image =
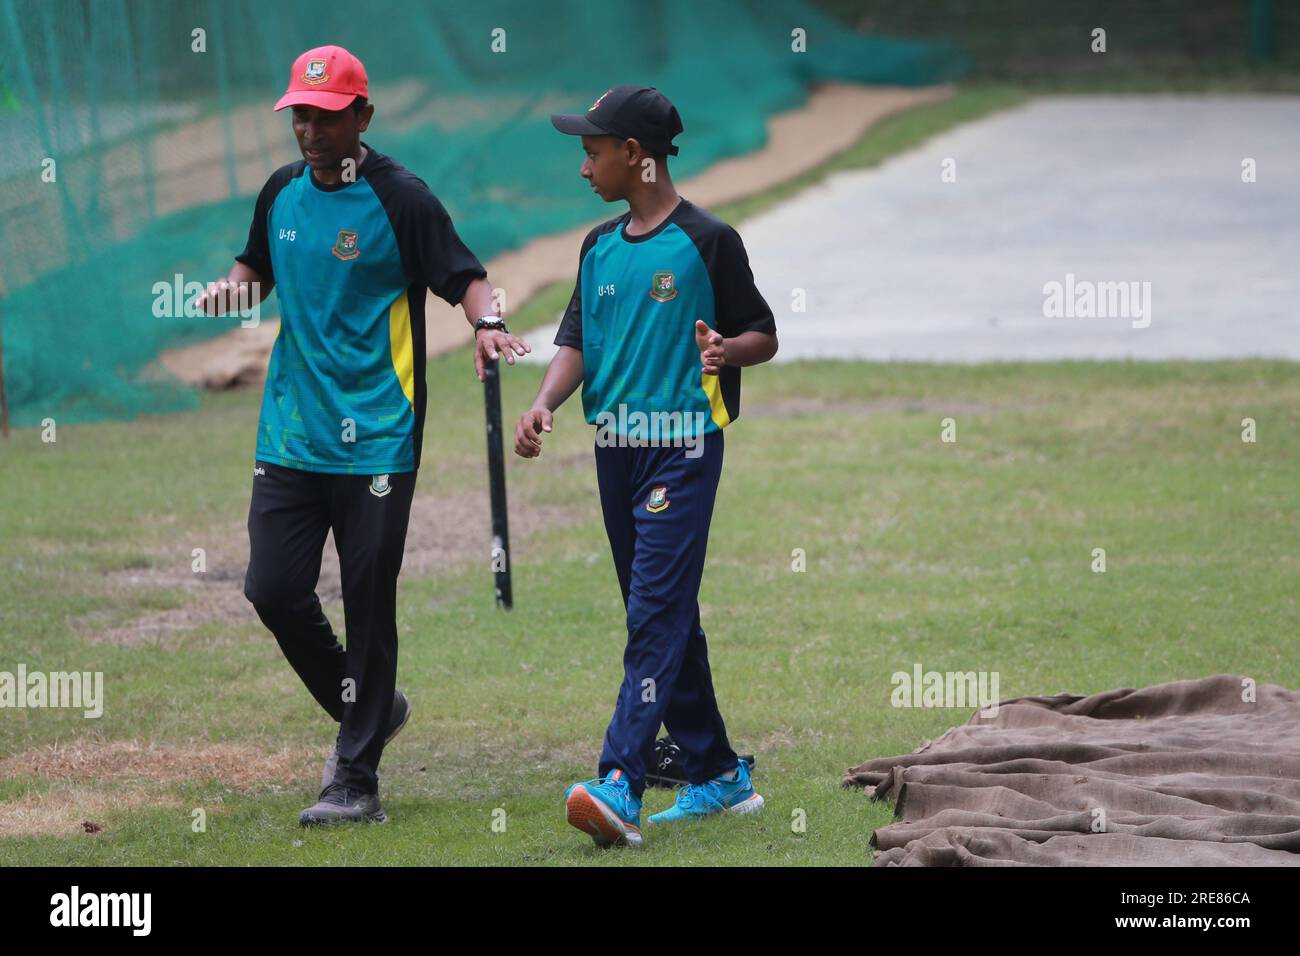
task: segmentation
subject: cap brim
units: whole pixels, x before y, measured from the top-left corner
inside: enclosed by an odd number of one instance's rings
[[[329,111],[340,111],[350,106],[358,94],[332,92],[321,90],[287,91],[275,104],[274,111],[278,111],[290,106],[301,105],[313,106]]]
[[[589,135],[594,136],[609,135],[608,131],[598,126],[582,115],[568,114],[552,114],[551,119],[553,126],[562,133],[573,135]]]

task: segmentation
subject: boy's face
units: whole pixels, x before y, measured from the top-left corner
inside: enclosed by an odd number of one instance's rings
[[[360,134],[366,130],[373,111],[373,104],[369,104],[359,112],[350,106],[338,111],[330,111],[307,105],[295,105],[292,109],[292,126],[303,156],[309,166],[315,170],[327,170],[339,167],[345,158],[355,155],[358,150]]]
[[[586,156],[579,174],[590,183],[594,191],[607,203],[626,199],[632,187],[632,177],[636,175],[636,158],[640,151],[635,141],[621,139],[611,135],[597,136],[582,136],[581,141]]]

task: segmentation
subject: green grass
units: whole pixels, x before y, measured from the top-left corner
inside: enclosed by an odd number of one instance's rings
[[[621,671],[622,612],[596,502],[589,433],[574,405],[565,406],[542,460],[509,462],[514,507],[562,508],[572,519],[545,527],[517,546],[513,613],[494,611],[487,569],[462,565],[400,581],[401,681],[417,705],[412,724],[384,756],[383,787],[392,823],[358,832],[299,833],[295,814],[313,798],[314,768],[242,791],[214,779],[176,784],[81,782],[75,793],[144,791],[144,806],[103,812],[101,833],[0,839],[0,862],[73,863],[866,864],[870,830],[889,821],[891,809],[838,786],[840,771],[870,757],[906,752],[969,715],[963,710],[892,710],[890,675],[919,661],[926,669],[999,671],[1001,696],[1098,690],[1227,672],[1300,687],[1300,664],[1289,650],[1300,619],[1296,598],[1300,383],[1290,363],[1057,363],[954,367],[816,362],[747,372],[745,416],[728,434],[727,459],[701,599],[720,699],[736,746],[757,752],[765,815],[661,833],[639,853],[599,853],[561,821],[559,798],[568,782],[590,775]],[[55,446],[24,429],[11,439],[0,480],[22,492],[0,508],[0,669],[105,671],[106,714],[95,722],[61,711],[5,711],[0,722],[0,754],[62,742],[114,740],[326,749],[332,730],[250,612],[148,645],[111,645],[75,622],[89,610],[125,616],[175,601],[106,585],[105,570],[180,561],[214,533],[239,533],[246,510],[257,394],[208,395],[197,414],[63,429]],[[481,408],[465,352],[430,364],[431,422],[421,494],[481,486]],[[3,782],[0,799],[67,793],[68,784],[19,775]],[[506,413],[525,407],[541,370],[516,367],[506,377]],[[959,424],[955,445],[938,440],[946,408]],[[1241,418],[1259,422],[1259,443],[1240,442]],[[1107,573],[1089,571],[1094,547],[1107,549]],[[191,810],[208,811],[208,832],[191,833]],[[807,572],[791,572],[792,549],[806,549]],[[911,410],[870,404],[900,397],[921,403]],[[790,830],[797,810],[806,813],[806,833]],[[491,829],[496,809],[505,810],[505,833]],[[238,561],[209,572],[242,575]],[[657,811],[670,797],[656,792],[647,807]]]

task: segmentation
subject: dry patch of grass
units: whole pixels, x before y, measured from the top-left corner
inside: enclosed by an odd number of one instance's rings
[[[74,625],[87,640],[121,646],[180,645],[185,635],[200,625],[215,622],[252,626],[261,632],[260,622],[242,590],[248,559],[247,529],[240,523],[218,532],[195,533],[148,557],[148,566],[113,570],[106,575],[108,587],[115,591],[140,589],[184,594],[178,605],[151,609],[124,624],[108,625],[99,611],[82,617]],[[461,494],[418,497],[413,501],[402,568],[402,577],[434,577],[455,572],[477,561],[488,567],[491,541],[489,503],[486,491]],[[524,502],[511,507],[510,524],[512,547],[526,541],[533,533],[575,521],[574,509],[549,504]],[[341,573],[332,531],[324,544],[317,594],[326,606],[342,604]],[[207,570],[196,573],[192,568],[192,549],[203,547]]]
[[[87,739],[35,749],[0,759],[0,778],[28,778],[54,782],[49,789],[0,802],[0,837],[47,835],[63,836],[104,831],[106,817],[130,810],[185,806],[176,789],[183,784],[217,781],[228,789],[245,792],[282,786],[311,776],[322,755],[315,750],[291,749],[272,751],[256,746],[234,742],[173,744]]]
[[[162,807],[181,807],[182,801],[175,794],[154,792],[142,787],[120,788],[105,790],[83,785],[63,785],[44,793],[30,794],[17,799],[0,803],[0,839],[11,837],[52,836],[65,837],[80,833],[91,834],[103,832],[107,815],[128,810]]]
[[[257,746],[230,742],[214,743],[164,744],[135,741],[104,741],[85,739],[30,750],[0,760],[0,778],[28,776],[52,780],[87,781],[137,781],[150,783],[171,784],[216,780],[232,789],[247,791],[269,783],[282,783],[298,775],[316,755],[315,750],[293,749],[269,751]]]

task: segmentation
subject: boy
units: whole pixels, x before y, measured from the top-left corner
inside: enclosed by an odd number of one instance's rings
[[[595,458],[604,520],[627,613],[628,641],[624,656],[625,676],[604,742],[598,778],[571,786],[566,793],[566,820],[602,845],[641,843],[640,807],[649,760],[661,722],[682,749],[688,780],[672,808],[648,818],[655,825],[721,812],[754,813],[764,804],[731,746],[715,699],[697,601],[723,452],[723,428],[739,415],[740,367],[769,361],[778,349],[773,314],[754,285],[744,247],[734,229],[676,194],[665,157],[679,153],[671,141],[683,128],[674,106],[654,88],[625,84],[605,92],[584,115],[552,115],[559,131],[581,137],[586,157],[580,173],[606,202],[628,201],[629,211],[591,231],[583,243],[576,287],[554,342],[560,350],[549,366],[535,402],[516,425],[516,453],[529,459],[540,454],[542,433],[552,431],[552,414],[581,383],[587,422],[598,426]]]
[[[364,65],[343,47],[325,46],[300,54],[276,110],[292,107],[292,125],[303,159],[273,172],[258,198],[246,247],[225,279],[208,287],[199,304],[212,315],[227,312],[234,300],[259,302],[277,287],[283,316],[270,360],[259,422],[248,529],[251,544],[244,593],[316,701],[340,726],[334,750],[325,765],[318,802],[299,816],[302,825],[386,820],[378,795],[378,767],[384,747],[407,723],[412,707],[395,685],[397,664],[396,588],[420,459],[426,402],[424,301],[426,287],[452,304],[460,303],[476,331],[475,365],[482,380],[484,361],[528,351],[496,314],[485,269],[458,236],[446,211],[422,180],[360,139],[374,114]],[[315,594],[326,535],[332,527],[340,560],[347,647],[340,646]]]

